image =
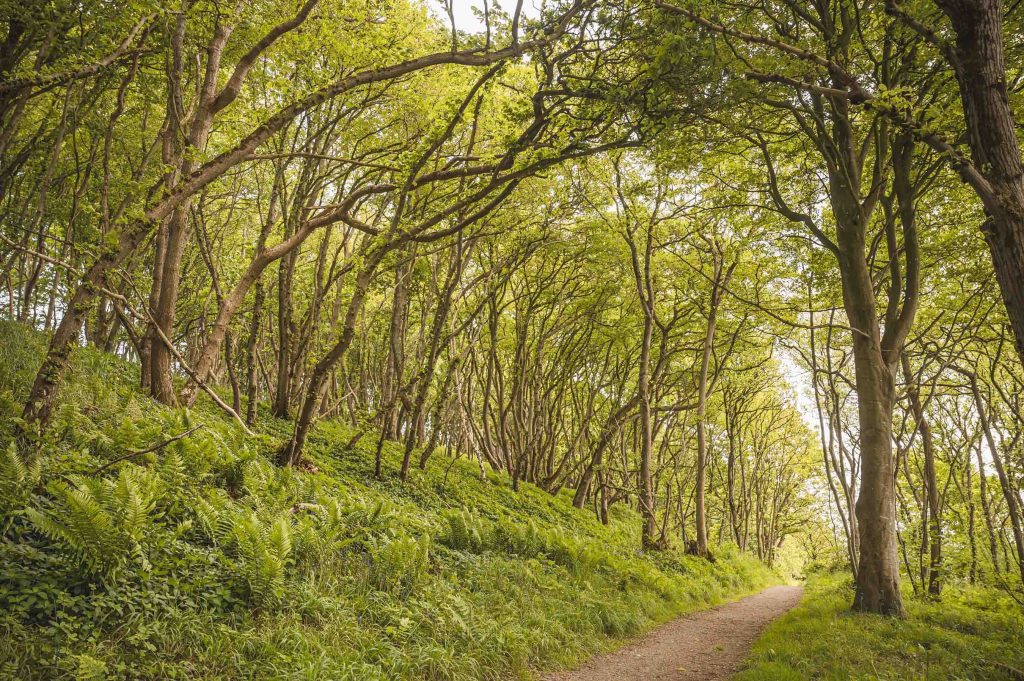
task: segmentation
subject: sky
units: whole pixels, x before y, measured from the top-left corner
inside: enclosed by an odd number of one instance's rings
[[[473,12],[474,6],[482,12],[483,6],[483,0],[451,0],[453,4],[453,12],[457,29],[471,33],[483,32],[484,24]],[[447,15],[444,0],[427,0],[428,5],[432,11],[447,22]],[[538,8],[540,4],[540,0],[524,0],[523,15],[533,17],[539,14]],[[510,14],[515,10],[515,0],[506,0],[502,2],[496,2]],[[488,0],[490,6],[494,6],[494,0]]]

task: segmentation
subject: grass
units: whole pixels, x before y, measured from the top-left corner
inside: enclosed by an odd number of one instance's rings
[[[1004,595],[994,590],[952,584],[939,602],[924,601],[905,594],[906,620],[851,613],[849,606],[852,600],[852,585],[848,575],[819,575],[809,580],[803,600],[796,608],[771,625],[756,644],[747,670],[737,676],[737,681],[828,679],[963,681],[987,679],[1021,679],[1016,670],[1024,669],[1024,611]]]
[[[538,670],[564,666],[677,615],[760,589],[777,578],[752,558],[723,551],[714,565],[674,550],[648,555],[638,551],[640,518],[624,505],[615,505],[609,526],[598,523],[591,511],[573,509],[567,490],[555,496],[526,483],[515,493],[507,477],[439,454],[404,485],[395,476],[401,453],[393,442],[385,446],[386,479],[373,479],[373,433],[347,449],[354,432],[340,423],[324,422],[315,429],[308,447],[309,465],[300,470],[280,469],[271,458],[291,426],[262,413],[253,438],[205,402],[190,412],[165,408],[142,396],[135,386],[137,368],[88,348],[79,350],[54,425],[27,462],[9,446],[31,375],[40,360],[45,339],[14,324],[0,325],[0,679],[430,679],[459,680],[529,678]],[[192,436],[94,473],[99,466],[200,425]]]

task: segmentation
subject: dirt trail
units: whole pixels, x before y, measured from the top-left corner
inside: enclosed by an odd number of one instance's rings
[[[767,624],[796,605],[803,591],[797,586],[775,586],[755,595],[705,611],[700,611],[673,621],[653,631],[641,639],[615,652],[593,658],[575,671],[555,673],[544,678],[548,681],[650,681],[661,680],[684,681],[707,681],[727,679],[741,669],[752,645]]]

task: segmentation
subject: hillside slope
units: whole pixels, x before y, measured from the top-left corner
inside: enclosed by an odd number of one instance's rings
[[[134,386],[135,368],[90,349],[80,350],[56,423],[27,462],[17,454],[12,438],[28,381],[39,362],[44,338],[7,322],[0,325],[0,412],[3,452],[0,474],[0,677],[17,679],[164,678],[498,679],[562,665],[672,616],[754,590],[774,580],[772,574],[750,557],[724,555],[715,565],[671,551],[651,556],[638,554],[638,516],[619,504],[608,527],[570,505],[568,493],[552,496],[527,484],[515,493],[504,475],[482,471],[475,462],[435,456],[427,472],[416,471],[405,485],[397,481],[398,446],[385,447],[385,480],[372,478],[374,439],[370,434],[349,448],[354,432],[337,423],[321,423],[308,447],[309,465],[298,471],[274,466],[273,453],[290,424],[262,417],[254,438],[204,403],[191,412],[165,408],[141,396]]]

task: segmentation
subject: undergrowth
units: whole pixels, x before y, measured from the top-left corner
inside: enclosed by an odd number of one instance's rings
[[[648,556],[637,551],[639,521],[634,512],[618,504],[607,527],[596,521],[592,512],[572,508],[567,491],[554,496],[526,484],[514,493],[506,476],[439,455],[403,485],[394,475],[401,454],[397,446],[385,446],[386,479],[373,479],[373,434],[350,446],[355,432],[340,423],[324,422],[315,429],[308,448],[308,465],[297,471],[274,466],[272,454],[291,426],[263,414],[253,437],[204,402],[192,411],[167,409],[141,396],[134,386],[137,368],[90,349],[79,350],[54,426],[26,460],[12,444],[20,406],[43,351],[44,339],[13,324],[0,323],[0,533],[0,677],[15,679],[499,679],[566,664],[675,615],[759,588],[775,578],[752,558],[724,553],[714,565],[672,550]],[[135,454],[193,428],[195,432],[153,452]]]
[[[907,594],[904,598],[908,616],[903,620],[874,615],[855,614],[850,611],[853,593],[849,574],[827,574],[810,578],[801,604],[768,627],[755,646],[748,669],[736,677],[737,681],[860,680],[926,680],[931,681],[1018,680],[1024,667],[1024,611],[1004,594],[994,589],[955,584],[947,586],[940,601],[925,601]]]

